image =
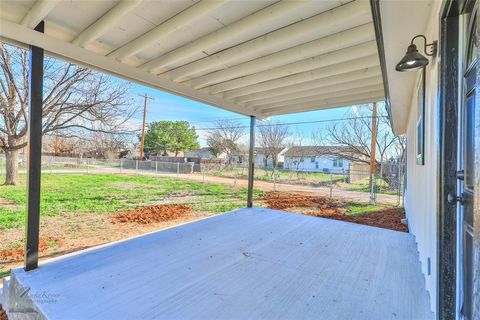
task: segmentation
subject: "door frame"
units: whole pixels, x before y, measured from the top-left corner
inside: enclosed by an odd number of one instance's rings
[[[438,121],[437,126],[438,152],[437,159],[438,190],[437,204],[438,220],[437,231],[438,239],[437,243],[438,261],[437,318],[441,320],[448,320],[455,319],[457,295],[456,285],[457,273],[457,225],[456,221],[457,209],[447,201],[448,193],[456,192],[457,182],[455,174],[457,167],[457,136],[450,133],[458,131],[458,113],[459,91],[450,89],[459,87],[459,70],[461,65],[459,37],[460,27],[459,15],[463,7],[457,0],[445,1],[440,23],[440,46],[439,50],[441,59],[440,66],[439,92],[440,98],[437,107]]]
[[[440,42],[440,54],[441,58],[439,86],[439,102],[437,106],[438,122],[438,190],[438,201],[437,205],[438,217],[438,239],[437,243],[438,257],[438,278],[437,303],[438,319],[457,319],[457,284],[457,274],[458,270],[457,259],[458,215],[457,206],[449,203],[447,199],[448,193],[457,193],[457,183],[456,172],[458,164],[458,148],[457,135],[452,135],[451,132],[458,132],[458,126],[460,107],[463,102],[463,92],[459,90],[463,81],[463,62],[464,58],[463,43],[459,41],[462,25],[459,16],[466,6],[472,6],[475,0],[448,0],[443,3],[441,19]],[[473,318],[480,318],[480,152],[475,152],[475,165],[474,224],[473,263],[474,276],[473,293]],[[475,111],[475,143],[474,150],[480,150],[480,108],[476,107]],[[475,90],[480,91],[480,68],[478,68],[476,78],[477,85]],[[480,37],[480,19],[477,19],[477,42]],[[480,107],[480,92],[476,92],[476,105]],[[477,60],[480,54],[477,50]],[[478,5],[475,10],[480,11]]]
[[[474,117],[474,122],[475,140],[474,147],[476,151],[475,153],[474,170],[475,170],[474,177],[474,194],[473,217],[474,221],[473,256],[473,268],[474,272],[473,277],[474,281],[473,286],[473,318],[476,319],[480,318],[480,151],[480,73],[480,68],[477,68],[476,81],[476,105]],[[477,5],[477,17],[476,21],[477,25],[476,30],[476,43],[478,48],[480,48],[479,38],[480,40],[480,5]],[[480,55],[478,49],[477,50],[477,61],[480,61]]]

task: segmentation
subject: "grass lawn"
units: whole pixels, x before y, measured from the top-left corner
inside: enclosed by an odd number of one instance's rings
[[[379,211],[384,208],[384,206],[376,204],[372,205],[373,204],[358,203],[351,202],[347,203],[347,213],[345,214],[349,215],[356,216],[365,214]]]
[[[119,210],[132,208],[143,205],[156,203],[168,199],[174,202],[178,199],[182,202],[192,206],[194,210],[213,213],[222,212],[245,206],[246,197],[246,189],[220,184],[204,183],[185,180],[178,180],[162,177],[132,176],[124,175],[51,174],[42,174],[41,216],[54,216],[70,212],[109,213]],[[18,227],[24,222],[26,197],[25,176],[21,175],[21,186],[0,186],[0,200],[9,205],[0,205],[0,229],[6,229]],[[260,192],[256,191],[254,195],[258,196]]]

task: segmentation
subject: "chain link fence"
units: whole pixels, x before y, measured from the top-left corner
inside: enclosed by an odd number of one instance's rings
[[[255,187],[263,191],[318,193],[324,195],[357,199],[363,198],[373,202],[387,202],[403,205],[403,183],[404,165],[394,162],[382,164],[378,173],[371,178],[368,166],[352,166],[348,169],[332,170],[304,170],[266,167],[255,163]],[[169,162],[154,160],[112,159],[79,158],[48,156],[42,156],[42,172],[53,174],[57,173],[126,174],[159,175],[182,179],[190,179],[198,181],[227,184],[237,187],[246,187],[246,181],[248,177],[248,163],[233,163],[208,162],[204,163],[184,162]],[[19,156],[19,173],[26,173],[26,156]],[[0,154],[0,177],[5,175],[5,157]]]

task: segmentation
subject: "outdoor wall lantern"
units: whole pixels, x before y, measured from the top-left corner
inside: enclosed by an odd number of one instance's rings
[[[428,65],[429,61],[426,57],[418,52],[417,47],[414,43],[415,38],[422,38],[424,41],[424,54],[432,57],[436,56],[437,50],[437,45],[438,41],[434,41],[427,45],[427,38],[423,35],[416,35],[411,41],[411,43],[408,47],[405,55],[396,66],[396,71],[404,72],[406,71],[415,70],[423,68]],[[429,49],[427,52],[427,47]]]

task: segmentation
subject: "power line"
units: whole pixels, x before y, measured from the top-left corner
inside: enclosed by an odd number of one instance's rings
[[[244,117],[231,117],[227,118],[219,118],[212,120],[206,120],[190,121],[187,122],[191,123],[213,123],[218,121],[227,120],[231,120],[229,121],[236,120],[249,120],[248,118]]]
[[[323,123],[330,122],[343,121],[361,119],[370,119],[373,117],[371,116],[363,116],[361,117],[351,117],[347,118],[331,119],[317,120],[311,121],[289,122],[283,122],[257,125],[256,127],[265,127],[276,126],[297,125],[306,124]],[[198,131],[199,130],[209,130],[222,129],[219,127],[209,127],[207,128],[194,128]],[[247,125],[243,125],[245,126],[231,126],[227,128],[236,128],[241,129],[241,128],[245,129],[250,127]],[[389,118],[386,116],[378,116],[375,118]]]
[[[324,123],[331,122],[344,121],[360,119],[372,119],[372,116],[363,116],[361,117],[350,117],[346,118],[328,119],[308,121],[290,122],[282,122],[256,125],[256,127],[284,126],[291,125],[313,124],[318,123]],[[220,127],[205,127],[203,128],[195,128],[196,131],[202,131],[211,130],[224,129]],[[225,128],[245,129],[249,128],[249,125],[244,125],[240,126],[228,126]],[[383,118],[388,118],[388,116],[377,116],[376,119]],[[225,120],[233,120],[229,119],[223,118],[225,119],[219,119],[214,121]],[[237,119],[247,119],[242,117]],[[189,121],[189,123],[195,123],[190,121]]]

